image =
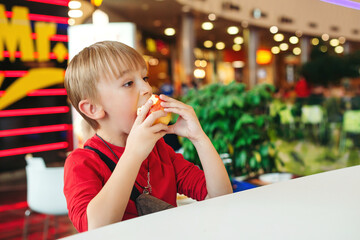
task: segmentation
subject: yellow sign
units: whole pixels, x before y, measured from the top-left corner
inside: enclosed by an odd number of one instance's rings
[[[37,55],[37,61],[42,62],[50,61],[50,54],[51,46],[50,37],[56,34],[57,28],[57,24],[55,23],[35,22],[34,26],[36,37],[35,45],[31,37],[32,33],[31,24],[28,16],[29,12],[28,8],[19,6],[15,6],[11,9],[13,13],[10,22],[5,13],[5,6],[0,3],[0,61],[4,60],[3,53],[6,47],[9,53],[10,62],[15,62],[15,53],[18,48],[20,49],[22,61],[35,61],[35,53],[34,49],[36,45]],[[7,88],[5,93],[0,99],[0,110],[9,106],[19,100],[27,96],[27,93],[33,90],[49,87],[53,85],[63,83],[64,79],[64,69],[60,68],[36,68],[30,70],[27,75],[18,79]],[[53,50],[56,56],[58,62],[63,62],[68,52],[67,49],[63,43],[57,43]],[[0,87],[4,79],[4,74],[0,74]]]
[[[26,76],[17,79],[11,86],[6,89],[6,93],[0,98],[0,110],[5,108],[17,101],[25,97],[27,93],[33,90],[44,88],[57,84],[63,83],[64,79],[64,69],[60,68],[37,68],[30,70]]]
[[[5,6],[0,3],[0,61],[4,60],[3,54],[5,46],[9,52],[11,62],[15,62],[15,53],[18,46],[19,46],[21,54],[21,61],[34,61],[34,44],[31,37],[32,31],[30,21],[28,16],[29,12],[28,8],[25,7],[15,6],[12,9],[13,14],[10,23],[5,13]],[[56,23],[35,22],[36,44],[36,49],[38,52],[38,56],[37,60],[40,62],[49,61],[50,45],[50,37],[56,33],[57,25]],[[57,56],[57,61],[64,61],[64,57],[67,53],[67,49],[62,42],[56,45],[62,45],[61,56]]]
[[[0,88],[2,84],[5,77],[4,78],[4,74],[0,73]]]

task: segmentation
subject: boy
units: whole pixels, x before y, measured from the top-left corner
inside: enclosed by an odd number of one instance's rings
[[[76,149],[68,157],[65,164],[65,182],[64,191],[67,201],[70,218],[77,230],[81,232],[109,224],[132,218],[137,216],[135,203],[129,198],[134,185],[140,191],[146,190],[152,195],[176,207],[176,193],[179,192],[197,200],[219,196],[233,192],[226,171],[218,154],[210,141],[203,131],[194,111],[190,106],[164,95],[159,95],[163,102],[164,111],[157,111],[145,117],[153,103],[149,99],[152,94],[152,89],[147,80],[147,66],[141,55],[129,46],[118,42],[107,41],[94,44],[86,48],[73,58],[67,69],[65,77],[65,86],[72,104],[97,133],[84,144],[99,150],[117,164],[112,173],[96,153],[89,149]],[[203,171],[184,159],[181,154],[177,154],[161,138],[168,133],[186,137],[191,140],[197,150],[204,169]],[[160,117],[165,116],[169,112],[178,114],[179,118],[174,125],[168,126],[160,123],[153,125],[154,121]],[[141,106],[142,110],[137,117],[137,110]]]

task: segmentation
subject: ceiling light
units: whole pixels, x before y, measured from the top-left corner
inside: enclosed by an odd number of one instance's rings
[[[295,47],[293,50],[294,55],[300,55],[301,53],[301,49],[299,47]]]
[[[284,51],[288,50],[289,47],[287,43],[282,43],[279,45],[280,49],[280,50]]]
[[[238,44],[242,44],[244,41],[243,37],[239,36],[234,38],[234,43]]]
[[[323,41],[328,41],[329,39],[329,35],[325,33],[321,36],[321,37]]]
[[[343,53],[344,49],[342,46],[339,46],[335,47],[335,52],[339,54],[342,53]]]
[[[330,45],[334,47],[335,47],[339,45],[339,40],[337,39],[331,39],[330,41]]]
[[[217,42],[216,45],[216,49],[221,50],[223,50],[225,47],[225,43],[223,42]]]
[[[196,67],[200,67],[200,64],[201,60],[197,59],[194,64],[195,64]]]
[[[204,22],[202,25],[202,29],[205,30],[209,30],[213,29],[213,24],[210,22]]]
[[[317,45],[319,44],[319,39],[317,38],[313,38],[311,41],[312,45],[316,46]]]
[[[171,36],[175,35],[176,32],[174,28],[167,28],[164,30],[164,34],[167,36]]]
[[[278,27],[276,26],[272,26],[270,27],[270,31],[272,34],[276,34],[278,31]]]
[[[346,38],[344,37],[339,37],[339,42],[340,44],[344,44],[346,42]]]
[[[207,61],[205,60],[201,60],[200,63],[200,67],[201,67],[205,68],[207,65]]]
[[[156,58],[150,58],[148,61],[149,65],[151,66],[155,66],[159,64],[159,60]]]
[[[323,45],[320,47],[320,51],[325,53],[326,51],[327,53],[327,46]]]
[[[214,13],[210,13],[208,16],[208,19],[211,21],[215,21],[216,19],[216,15]]]
[[[234,44],[232,47],[233,50],[236,51],[240,51],[241,49],[241,45],[237,44]]]
[[[69,9],[79,9],[81,6],[81,2],[77,1],[70,1],[68,4]]]
[[[280,33],[276,34],[275,34],[273,38],[274,38],[275,41],[280,42],[284,40],[284,35]]]
[[[228,34],[233,35],[237,34],[239,32],[239,28],[235,26],[230,26],[229,28],[228,26],[227,32]]]
[[[73,25],[75,24],[75,19],[71,18],[69,18],[68,21],[68,25],[72,26]]]
[[[302,38],[303,33],[301,32],[303,31],[297,30],[295,33],[296,36],[300,38],[301,36]]]
[[[97,9],[93,12],[92,17],[92,21],[94,26],[104,26],[108,24],[109,24],[109,17],[106,13],[99,9]]]
[[[243,68],[245,64],[243,61],[234,61],[233,63],[232,61],[232,66],[235,68]]]
[[[83,12],[80,10],[69,10],[68,12],[68,16],[71,18],[79,18],[83,16]]]
[[[204,47],[209,48],[211,48],[213,46],[213,42],[209,40],[206,40],[204,43]]]
[[[275,46],[271,48],[271,52],[274,54],[276,54],[280,53],[280,48],[277,46]]]
[[[195,69],[194,72],[194,77],[197,78],[201,79],[205,77],[206,74],[204,70],[202,69]]]
[[[299,41],[298,37],[294,36],[292,36],[289,38],[289,42],[293,44],[297,44]]]

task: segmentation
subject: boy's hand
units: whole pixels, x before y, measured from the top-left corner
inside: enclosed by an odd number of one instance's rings
[[[164,136],[167,132],[168,126],[160,123],[153,125],[156,119],[167,115],[167,113],[163,111],[158,111],[154,112],[147,117],[146,116],[149,110],[152,105],[152,101],[148,100],[137,117],[134,123],[127,139],[125,152],[127,149],[132,156],[136,156],[141,161],[145,160],[152,150],[157,141]]]
[[[204,137],[205,135],[194,110],[191,106],[185,104],[179,101],[162,94],[159,98],[165,102],[160,103],[164,108],[164,112],[171,112],[179,115],[178,121],[174,124],[169,126],[167,133],[173,133],[179,136],[187,138],[194,143]]]

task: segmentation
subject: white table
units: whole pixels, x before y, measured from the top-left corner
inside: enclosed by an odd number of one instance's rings
[[[360,165],[291,180],[203,201],[164,211],[107,226],[87,232],[65,238],[69,240],[84,239],[88,240],[95,239],[174,239],[257,239],[297,239],[301,240],[316,239],[337,240],[360,239]]]

